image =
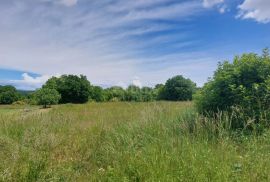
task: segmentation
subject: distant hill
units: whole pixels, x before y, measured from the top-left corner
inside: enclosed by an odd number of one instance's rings
[[[25,96],[29,95],[35,92],[33,91],[21,90],[17,90],[19,93]]]

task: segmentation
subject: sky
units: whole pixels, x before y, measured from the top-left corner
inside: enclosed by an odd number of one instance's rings
[[[270,46],[270,0],[265,0],[0,0],[0,85],[14,85],[17,89],[30,90],[37,89],[52,76],[58,76],[64,74],[84,74],[92,84],[106,87],[114,85],[126,87],[130,84],[134,84],[138,86],[153,86],[158,83],[165,83],[167,79],[177,75],[182,75],[189,78],[201,86],[211,77],[219,62],[226,60],[232,60],[234,56],[249,52],[261,53],[262,49]]]

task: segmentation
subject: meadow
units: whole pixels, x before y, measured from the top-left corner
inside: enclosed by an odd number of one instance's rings
[[[118,102],[97,103],[93,102],[85,104],[72,104],[58,105],[48,109],[42,109],[38,107],[12,106],[0,106],[0,181],[270,181],[270,131],[267,130],[261,134],[246,135],[241,133],[234,133],[219,125],[226,117],[221,116],[215,125],[210,119],[204,118],[197,114],[192,102],[152,102],[148,103]]]

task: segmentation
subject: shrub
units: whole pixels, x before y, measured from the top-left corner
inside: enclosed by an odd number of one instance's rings
[[[47,108],[49,106],[54,104],[58,104],[59,101],[61,97],[59,93],[54,89],[43,88],[39,90],[35,93],[35,97],[38,105],[43,105],[43,108]]]
[[[17,105],[19,106],[22,105],[20,106],[27,105],[27,102],[22,100],[18,100],[20,101],[16,101],[11,104],[13,105]]]
[[[258,123],[262,113],[270,113],[268,112],[263,112],[269,109],[270,99],[270,58],[265,50],[263,56],[259,56],[255,54],[244,54],[240,57],[237,56],[232,63],[227,61],[219,64],[217,69],[214,74],[213,78],[207,83],[204,86],[198,93],[196,97],[196,105],[199,111],[204,114],[212,115],[220,111],[226,111],[233,112],[234,108],[242,109],[241,110],[245,116],[252,118]],[[245,124],[239,123],[234,126],[237,128],[243,128]]]

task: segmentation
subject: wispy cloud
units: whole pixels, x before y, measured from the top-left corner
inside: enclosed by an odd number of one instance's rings
[[[203,6],[207,8],[209,8],[222,3],[225,1],[223,0],[203,0]]]
[[[175,30],[181,28],[181,21],[185,21],[203,11],[201,2],[197,1],[155,0],[118,0],[114,1],[106,0],[102,1],[74,0],[42,0],[38,1],[28,0],[22,1],[16,0],[12,0],[6,4],[1,2],[0,13],[0,36],[1,40],[0,45],[0,67],[22,70],[26,70],[39,73],[43,75],[51,75],[57,73],[62,73],[85,74],[95,83],[118,82],[128,82],[135,76],[140,74],[141,65],[137,61],[142,60],[147,63],[149,54],[147,50],[173,41],[184,46],[191,46],[185,43],[190,42],[189,35],[182,31],[182,35],[167,33],[162,33]],[[70,7],[59,6],[59,3],[65,5]],[[168,22],[175,21],[174,25]]]
[[[142,84],[146,84],[145,80],[149,80],[150,84],[163,81],[158,75],[163,70],[180,70],[172,73],[177,74],[182,74],[186,67],[190,69],[191,64],[197,64],[198,54],[197,50],[189,51],[194,47],[199,46],[200,38],[194,39],[192,32],[192,20],[205,12],[211,7],[224,8],[220,10],[221,14],[226,11],[223,0],[107,0],[18,0],[0,1],[0,68],[23,70],[38,73],[42,75],[67,74],[85,74],[95,84],[129,84],[135,76],[140,77]],[[203,59],[217,63],[214,57],[206,54]],[[202,84],[206,78],[193,77],[198,83]],[[162,76],[166,79],[171,76],[171,72],[162,72]],[[192,55],[188,59],[186,55]]]

